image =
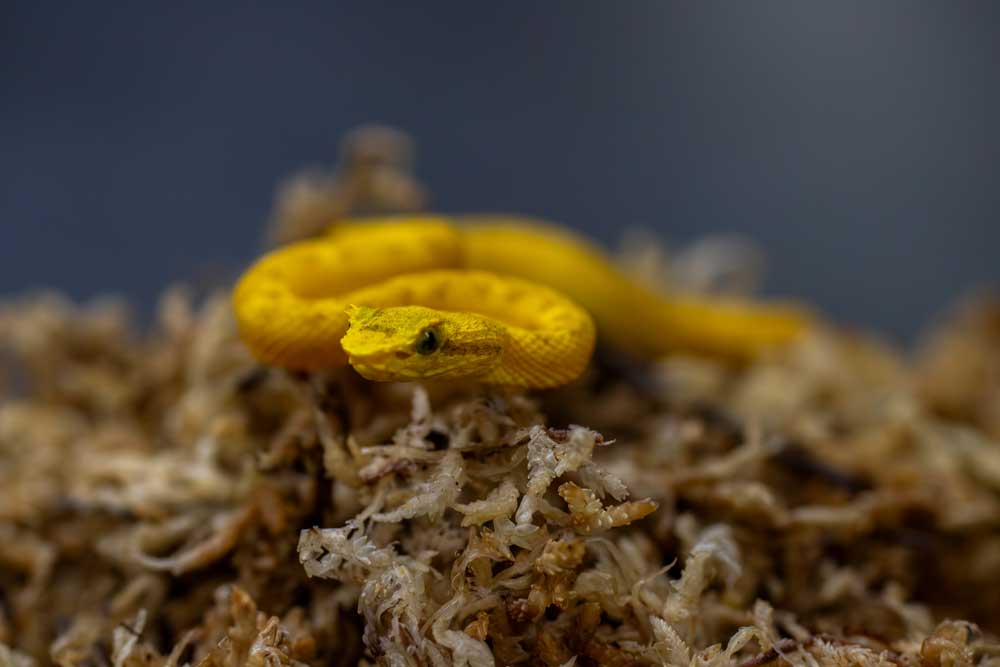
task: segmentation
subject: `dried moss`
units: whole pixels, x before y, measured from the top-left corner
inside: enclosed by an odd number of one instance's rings
[[[153,333],[137,337],[120,304],[79,307],[50,295],[0,305],[0,666],[347,665],[771,665],[1000,665],[1000,447],[996,442],[997,356],[996,304],[970,305],[931,338],[915,362],[865,337],[830,330],[743,369],[680,356],[648,368],[600,358],[581,381],[561,390],[533,395],[508,394],[470,385],[375,385],[347,371],[306,376],[259,368],[236,338],[226,293],[196,303],[180,289],[165,293]]]

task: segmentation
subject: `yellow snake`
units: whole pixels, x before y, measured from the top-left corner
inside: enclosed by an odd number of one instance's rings
[[[458,226],[445,217],[411,215],[337,224],[326,237],[291,244],[265,255],[246,271],[235,288],[233,302],[241,336],[259,362],[295,369],[314,370],[350,364],[366,378],[377,380],[407,380],[468,377],[491,384],[528,388],[554,387],[573,380],[586,368],[594,345],[595,325],[603,342],[640,357],[651,358],[678,350],[739,359],[750,358],[767,348],[793,340],[808,327],[810,319],[800,308],[657,293],[626,276],[593,245],[566,230],[533,221],[482,217]]]

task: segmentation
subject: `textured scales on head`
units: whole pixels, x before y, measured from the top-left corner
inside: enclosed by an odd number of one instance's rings
[[[352,366],[366,379],[382,381],[403,381],[440,378],[482,377],[501,362],[506,340],[504,326],[495,320],[470,313],[441,311],[419,306],[405,306],[378,308],[351,305],[347,310],[350,327],[340,342]]]

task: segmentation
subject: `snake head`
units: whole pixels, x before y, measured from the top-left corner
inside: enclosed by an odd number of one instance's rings
[[[351,306],[347,310],[350,326],[341,343],[351,365],[365,378],[378,381],[407,381],[437,378],[448,379],[483,375],[500,362],[506,338],[503,325],[491,319],[470,313],[446,312],[418,306],[405,306],[382,308]]]

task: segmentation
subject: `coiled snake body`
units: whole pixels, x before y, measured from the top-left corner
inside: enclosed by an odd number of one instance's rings
[[[592,352],[596,328],[603,341],[640,357],[653,357],[678,350],[745,359],[768,347],[795,339],[809,323],[799,308],[659,294],[625,276],[591,244],[557,227],[506,218],[479,218],[475,224],[456,226],[444,217],[403,217],[338,224],[327,236],[286,246],[261,257],[243,276],[234,290],[233,301],[241,336],[259,362],[307,371],[350,364],[369,380],[404,380],[468,377],[492,384],[529,388],[554,387],[570,381],[583,372]]]

